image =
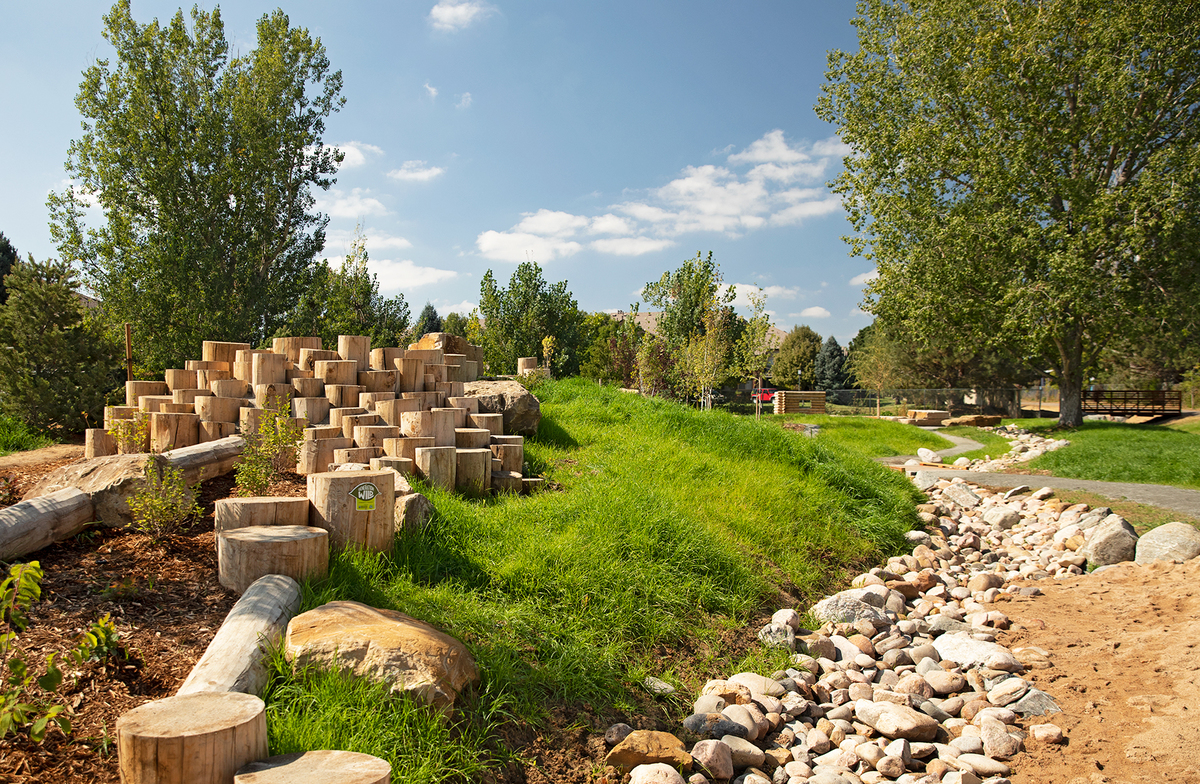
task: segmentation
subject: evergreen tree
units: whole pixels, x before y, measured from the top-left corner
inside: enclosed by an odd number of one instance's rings
[[[423,335],[443,331],[443,322],[435,307],[431,303],[427,301],[416,322],[413,332],[414,340],[419,340]]]
[[[22,421],[32,429],[58,437],[70,432],[76,432],[101,421],[108,392],[118,385],[119,348],[94,319],[86,313],[79,296],[71,265],[53,260],[38,264],[31,256],[26,263],[18,260],[4,281],[9,296],[0,310],[0,365],[0,412]]]
[[[0,307],[7,301],[7,291],[3,283],[3,278],[10,273],[14,264],[18,258],[18,254],[16,249],[1,231],[0,234]]]
[[[845,365],[845,355],[840,345],[832,334],[826,340],[816,358],[814,364],[815,389],[827,391],[846,388],[848,380]]]

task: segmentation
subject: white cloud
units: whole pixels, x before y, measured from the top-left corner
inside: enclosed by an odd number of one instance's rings
[[[590,243],[590,247],[600,252],[620,256],[636,256],[665,249],[674,245],[674,241],[666,239],[655,239],[647,237],[621,237],[596,240]]]
[[[798,315],[800,318],[827,318],[831,316],[830,311],[821,306],[813,306],[802,310]]]
[[[530,214],[526,213],[526,217],[513,228],[518,231],[545,236],[571,236],[579,229],[587,226],[589,221],[586,217],[578,216],[565,212],[542,209],[536,213]]]
[[[853,317],[864,316],[870,316],[870,314],[864,311],[860,307],[855,307],[850,311],[849,316]]]
[[[439,300],[434,303],[438,311],[443,317],[451,313],[457,313],[463,316],[467,316],[478,307],[477,303],[465,300],[458,303],[449,304],[444,300]]]
[[[412,243],[408,239],[376,230],[364,231],[368,254],[395,249],[406,249],[412,247]],[[349,249],[351,243],[357,233],[353,230],[333,229],[326,232],[326,247],[338,247]]]
[[[378,276],[380,291],[390,292],[412,289],[456,278],[459,273],[454,271],[416,265],[412,260],[368,259],[367,268]]]
[[[470,92],[464,92],[460,97],[460,99],[456,105],[457,108],[462,109],[468,108],[472,102],[472,97]]]
[[[95,208],[100,206],[98,196],[93,192],[86,190],[72,179],[62,179],[59,184],[59,190],[64,191],[70,190],[76,200],[80,202],[85,209]]]
[[[484,18],[492,12],[491,7],[478,0],[440,0],[429,12],[428,19],[435,30],[454,32],[465,28],[477,20]]]
[[[788,146],[782,130],[776,129],[765,134],[740,153],[728,155],[727,161],[732,164],[745,163],[795,163],[810,160],[810,155]]]
[[[369,156],[382,155],[384,151],[377,146],[357,141],[351,141],[335,146],[345,154],[341,165],[341,169],[355,168],[365,164]]]
[[[767,286],[762,289],[768,298],[774,297],[782,299],[793,299],[799,294],[799,287],[793,287],[789,288],[780,286]]]
[[[836,195],[828,195],[818,200],[801,202],[784,209],[772,215],[771,220],[772,225],[790,225],[798,223],[807,218],[830,214],[839,210],[841,206],[840,198]]]
[[[413,182],[424,182],[434,179],[443,173],[444,169],[439,167],[427,166],[424,160],[410,160],[403,163],[400,169],[389,171],[386,176],[400,181]]]
[[[872,270],[855,276],[850,279],[849,285],[854,286],[861,286],[879,277],[878,268],[873,268]]]
[[[520,262],[531,260],[541,263],[573,255],[583,248],[578,242],[556,237],[545,237],[523,232],[499,232],[490,230],[480,234],[476,241],[480,254],[486,258],[503,261]]]
[[[817,142],[813,146],[813,153],[818,156],[843,157],[850,155],[853,149],[848,145],[842,142],[838,137],[834,136]]]
[[[430,85],[428,81],[424,83],[424,87],[431,99],[436,99],[439,91],[436,87]]]
[[[785,287],[776,285],[761,287],[755,284],[734,283],[735,293],[734,306],[747,309],[753,307],[749,296],[761,288],[763,294],[769,300],[773,298],[778,299],[794,299],[800,292],[799,287]]]
[[[588,230],[589,234],[604,234],[623,235],[632,234],[635,229],[634,224],[625,218],[609,213],[593,218]]]
[[[335,188],[325,194],[317,196],[316,201],[317,209],[335,218],[357,219],[371,215],[382,215],[387,213],[386,207],[378,200],[368,195],[369,189],[355,188],[349,193]]]

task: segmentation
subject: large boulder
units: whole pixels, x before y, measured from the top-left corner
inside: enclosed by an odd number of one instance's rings
[[[861,589],[851,589],[831,596],[819,602],[811,608],[810,612],[813,617],[823,622],[844,623],[852,623],[859,620],[886,622],[887,618],[885,614],[875,607],[865,602],[860,598],[863,593]]]
[[[867,700],[859,700],[854,705],[854,712],[858,719],[884,736],[893,739],[901,738],[911,741],[929,742],[935,738],[939,727],[938,720],[906,706],[885,702],[874,702]]]
[[[1094,566],[1106,566],[1135,559],[1138,537],[1132,526],[1120,516],[1113,514],[1086,533],[1087,543],[1078,551],[1086,557],[1089,563]]]
[[[353,601],[334,601],[295,617],[287,624],[286,653],[295,666],[350,667],[356,675],[391,683],[393,692],[405,692],[448,714],[458,694],[479,677],[475,661],[462,643],[424,623],[399,612],[375,608]]]
[[[1134,559],[1139,565],[1151,563],[1157,560],[1189,560],[1200,555],[1200,531],[1188,524],[1180,522],[1171,522],[1153,529],[1145,534],[1137,540]]]
[[[479,398],[479,408],[481,413],[503,413],[505,433],[532,436],[536,435],[541,416],[540,404],[535,396],[518,382],[510,380],[468,382],[464,385],[465,395]]]
[[[684,743],[674,735],[666,732],[643,730],[635,730],[618,743],[606,756],[605,763],[614,767],[623,774],[640,765],[650,765],[661,763],[685,770],[690,770],[692,766],[692,757],[685,749]]]

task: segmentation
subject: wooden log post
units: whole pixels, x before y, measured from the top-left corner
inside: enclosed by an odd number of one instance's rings
[[[334,385],[326,384],[324,388],[325,395],[330,401],[332,408],[357,407],[359,394],[363,391],[361,386],[355,385]]]
[[[298,367],[303,370],[315,372],[315,362],[320,361],[338,360],[340,357],[336,351],[327,349],[322,349],[302,348],[299,353],[299,358]]]
[[[523,455],[523,446],[519,444],[496,444],[491,447],[492,451],[500,461],[501,466],[501,470],[520,473],[523,471],[524,462]]]
[[[460,367],[467,357],[463,354],[443,353],[443,363],[449,366]]]
[[[198,380],[197,371],[193,370],[175,369],[168,369],[164,371],[165,382],[168,389],[172,392],[178,389],[193,389],[198,388]]]
[[[415,462],[415,449],[434,446],[434,440],[430,437],[403,437],[405,438],[386,439],[384,443],[385,454],[389,456],[406,458]]]
[[[464,378],[463,379],[464,382],[469,383],[477,381],[479,373],[479,363],[474,360],[465,360],[462,365]]]
[[[369,365],[370,346],[371,340],[370,336],[346,335],[338,335],[338,354],[344,360],[356,362],[359,369],[367,369]]]
[[[369,412],[376,412],[376,407],[377,403],[395,399],[395,392],[359,392],[358,406],[365,409]]]
[[[465,409],[470,414],[475,414],[479,413],[479,398],[471,396],[452,396],[447,398],[446,402],[448,406],[458,408]]]
[[[305,525],[253,526],[223,531],[217,535],[219,578],[221,585],[240,594],[261,577],[274,574],[286,575],[300,582],[310,579],[321,579],[328,574],[329,546],[329,535],[326,530]]]
[[[414,463],[416,475],[422,478],[430,484],[448,490],[454,490],[456,479],[456,449],[451,446],[418,447],[414,450],[415,458]]]
[[[177,696],[206,692],[237,692],[253,695],[260,695],[267,684],[268,674],[263,661],[268,648],[281,644],[288,623],[301,607],[301,590],[297,582],[289,576],[278,574],[263,576],[246,589],[227,615],[205,652],[178,690]]]
[[[373,551],[384,552],[391,549],[394,529],[394,474],[390,471],[356,471],[352,472],[326,472],[310,474],[307,479],[308,495],[311,505],[309,524],[329,531],[331,545],[335,548],[357,547]]]
[[[214,501],[214,526],[217,533],[240,528],[270,526],[304,526],[308,524],[309,514],[309,500],[303,497],[231,497]]]
[[[538,365],[536,356],[534,357],[526,357],[518,358],[517,363],[517,375],[524,375],[536,373]]]
[[[230,370],[222,370],[215,369],[211,370],[197,370],[197,387],[203,389],[211,389],[212,382],[220,380],[227,380],[232,378],[232,374]]]
[[[455,453],[457,463],[456,467],[455,484],[456,490],[468,496],[479,497],[490,491],[492,485],[491,476],[491,463],[492,457],[491,450],[486,447],[476,449],[457,449]]]
[[[126,381],[126,406],[136,407],[140,407],[139,399],[144,396],[151,395],[168,395],[169,391],[166,383],[158,381]]]
[[[212,341],[202,341],[202,361],[207,362],[215,362],[226,363],[225,369],[232,370],[232,365],[236,360],[238,351],[251,349],[251,345],[247,343],[239,343]]]
[[[139,407],[141,411],[148,414],[163,410],[163,406],[174,402],[173,396],[169,394],[167,395],[144,395],[139,398]]]
[[[211,442],[178,448],[162,453],[160,457],[164,464],[181,470],[185,482],[191,486],[229,472],[240,462],[245,440],[237,435]]]
[[[319,424],[306,427],[303,434],[305,440],[315,440],[331,438],[342,438],[342,432],[341,427],[327,424]]]
[[[443,407],[445,399],[445,393],[441,391],[434,391],[431,384],[425,392],[421,393],[422,397],[422,409],[428,411],[438,407]]]
[[[244,406],[240,409],[239,418],[239,431],[243,434],[257,434],[259,430],[267,412],[262,409],[251,406]]]
[[[341,418],[343,430],[343,436],[354,439],[354,431],[355,427],[376,425],[381,421],[376,413],[363,413],[344,415]]]
[[[158,412],[170,414],[195,414],[195,409],[194,403],[189,403],[163,402],[158,404]]]
[[[353,439],[356,447],[377,447],[382,448],[384,440],[400,437],[400,429],[394,426],[377,424],[367,425],[356,425],[353,429]]]
[[[292,384],[285,382],[278,382],[254,385],[255,405],[260,408],[274,411],[290,409],[290,399],[292,391]]]
[[[369,367],[373,370],[398,370],[396,360],[404,358],[405,353],[404,349],[392,347],[372,349],[369,356]]]
[[[407,437],[428,438],[435,438],[432,413],[428,411],[417,411],[411,412],[407,411],[401,413],[400,425],[402,434]]]
[[[353,444],[352,439],[339,437],[304,440],[298,448],[296,474],[309,475],[328,471],[329,465],[334,462],[336,450],[351,448]]]
[[[499,471],[493,470],[491,477],[491,487],[493,491],[500,494],[507,493],[520,493],[523,487],[522,476],[519,472],[503,471]]]
[[[247,349],[238,351],[232,369],[232,374],[234,378],[240,379],[245,381],[249,384],[253,385],[253,375],[254,357],[259,354],[270,353],[262,350]]]
[[[199,692],[146,703],[122,715],[116,722],[116,745],[122,784],[229,784],[238,770],[247,764],[268,757],[268,744],[265,705],[257,696],[234,692]]]
[[[432,410],[437,411],[449,411],[453,413],[454,417],[454,428],[464,428],[467,424],[466,419],[469,413],[466,409],[461,409],[450,406],[448,406]]]
[[[404,476],[408,476],[413,474],[413,461],[407,458],[388,456],[372,458],[369,465],[374,471],[392,470]]]
[[[198,424],[198,443],[206,443],[219,440],[236,435],[237,429],[237,424],[230,422],[215,422],[200,420]]]
[[[391,765],[387,761],[364,753],[340,750],[311,750],[276,756],[249,764],[242,768],[234,779],[232,784],[390,784]]]
[[[319,360],[314,363],[314,378],[320,379],[328,386],[357,386],[357,362],[353,360],[340,360]]]
[[[322,396],[318,397],[297,397],[292,399],[291,408],[293,416],[304,418],[309,424],[319,424],[325,422],[329,418],[330,404],[328,398]]]
[[[158,412],[150,414],[151,442],[152,451],[161,452],[176,448],[191,446],[199,443],[198,424],[200,420],[198,414],[177,413],[163,413]]]
[[[184,389],[175,389],[172,393],[173,403],[194,406],[194,402],[197,397],[203,397],[213,395],[212,391],[204,388],[190,389]]]
[[[360,370],[357,374],[357,383],[366,392],[395,392],[398,385],[399,372],[395,370]]]
[[[219,361],[189,360],[185,360],[185,368],[189,370],[204,371],[220,371],[231,372],[231,363]]]
[[[475,414],[469,416],[468,419],[470,426],[480,428],[485,428],[489,430],[493,436],[503,436],[503,414]]]
[[[426,376],[433,375],[435,384],[449,381],[448,374],[448,366],[444,364],[427,364],[425,370]]]
[[[405,352],[405,359],[419,359],[427,366],[431,364],[444,364],[444,351],[441,349],[417,349],[411,348]]]
[[[91,497],[77,488],[66,488],[42,497],[26,500],[0,510],[0,559],[9,561],[73,536],[83,530],[94,518],[94,509]]]
[[[432,418],[433,431],[432,435],[435,439],[435,446],[442,447],[454,447],[456,443],[455,430],[457,409],[441,408],[434,408],[429,413]]]
[[[324,381],[320,379],[309,377],[307,378],[301,377],[291,379],[294,397],[313,397],[324,396]]]
[[[139,414],[140,410],[137,406],[106,406],[104,411],[103,428],[110,431],[118,420],[128,420],[133,419]]]
[[[106,430],[102,428],[90,428],[85,431],[85,459],[117,454],[117,446],[115,438]]]
[[[344,419],[349,416],[365,414],[369,413],[363,408],[356,406],[351,406],[347,407],[331,407],[330,411],[329,420],[330,426],[336,426],[340,428],[344,427]],[[348,437],[353,434],[344,432],[341,434]]]
[[[465,384],[461,382],[440,382],[434,385],[434,390],[444,395],[443,400],[447,400],[451,397],[463,397]]]
[[[296,365],[300,364],[300,351],[305,348],[319,350],[323,347],[321,337],[307,336],[300,337],[284,337],[272,338],[272,352],[285,356],[287,360]]]
[[[424,388],[424,361],[417,358],[411,358],[406,355],[404,358],[395,360],[395,365],[399,372],[398,387],[397,391],[401,393],[408,392],[422,392]]]
[[[288,358],[282,354],[272,353],[260,353],[254,355],[252,361],[252,367],[250,383],[255,387],[267,384],[278,384],[283,385],[287,384],[286,374]]]
[[[461,449],[469,449],[490,448],[490,441],[491,435],[490,431],[484,428],[455,428],[456,448]]]
[[[334,450],[334,458],[333,462],[340,465],[350,463],[369,465],[371,459],[379,457],[385,456],[382,447],[352,447]]]
[[[216,397],[225,398],[246,398],[250,390],[248,383],[245,380],[231,378],[227,379],[215,380],[210,383],[210,389]]]
[[[406,411],[420,411],[420,400],[410,399],[393,399],[387,400],[378,400],[375,404],[375,413],[379,415],[382,421],[389,425],[401,427],[401,414]]]

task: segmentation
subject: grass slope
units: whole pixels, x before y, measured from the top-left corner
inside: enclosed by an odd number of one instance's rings
[[[993,432],[974,427],[955,426],[943,428],[939,431],[964,438],[970,439],[982,444],[982,448],[958,454],[953,458],[965,457],[972,460],[987,457],[995,458],[1007,453],[1011,449],[1009,440],[1002,437]],[[1006,424],[1010,421],[1022,426],[1023,420],[1005,420]]]
[[[6,416],[0,416],[0,456],[11,454],[15,452],[26,451],[52,445],[56,442],[49,438],[35,434],[28,429],[22,421]]]
[[[1200,490],[1200,434],[1162,426],[1101,422],[1085,422],[1080,428],[1050,432],[1055,423],[1021,420],[1022,426],[1050,437],[1066,438],[1072,442],[1070,446],[1047,454],[1029,463],[1028,467],[1035,470],[1047,470],[1057,476],[1085,479],[1171,485]]]
[[[769,423],[647,399],[573,379],[540,385],[543,415],[538,437],[526,442],[530,466],[563,486],[562,491],[479,502],[429,490],[438,514],[428,530],[401,535],[390,555],[338,554],[327,580],[306,586],[304,610],[334,599],[350,599],[411,614],[464,641],[476,657],[484,680],[479,693],[459,715],[454,733],[436,740],[446,764],[414,766],[412,748],[428,744],[430,729],[421,727],[400,699],[388,724],[401,726],[384,737],[370,729],[379,717],[363,715],[361,690],[347,688],[333,675],[291,675],[282,662],[267,697],[273,754],[315,748],[343,748],[375,754],[393,761],[393,782],[469,779],[465,760],[485,759],[488,734],[502,715],[537,723],[553,703],[630,706],[631,686],[647,673],[672,676],[671,650],[679,656],[705,648],[720,659],[719,635],[765,605],[781,588],[808,600],[840,581],[849,567],[897,551],[914,520],[915,490],[903,477],[825,439],[807,439]]]
[[[935,450],[946,449],[953,446],[950,442],[934,433],[910,425],[867,417],[819,415],[792,415],[765,416],[763,421],[773,421],[779,423],[800,423],[820,426],[820,439],[853,449],[871,457],[890,457],[900,455],[915,455],[918,448],[924,447]]]

